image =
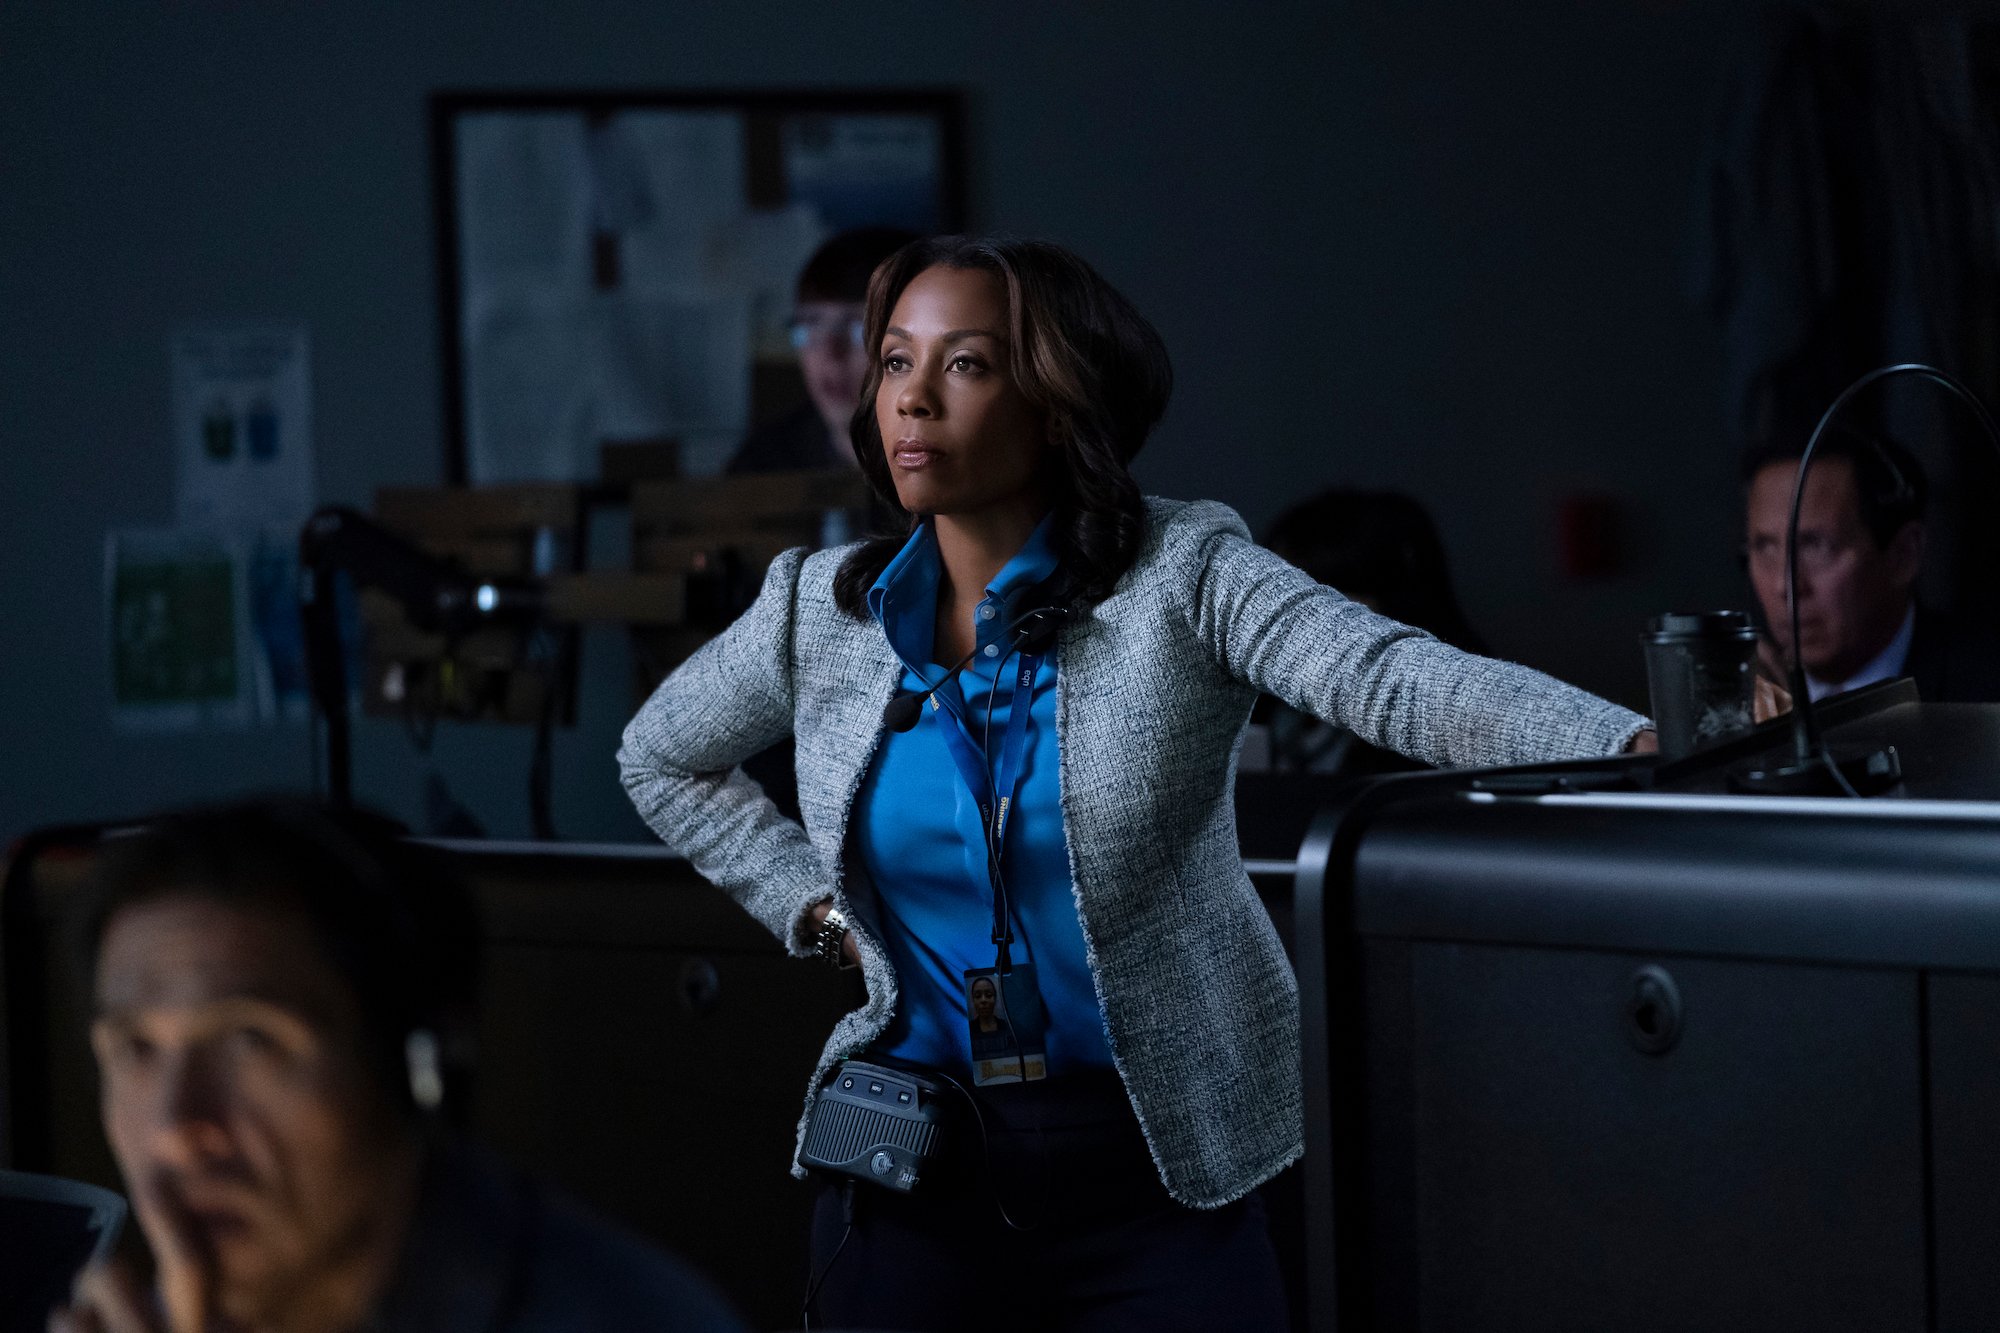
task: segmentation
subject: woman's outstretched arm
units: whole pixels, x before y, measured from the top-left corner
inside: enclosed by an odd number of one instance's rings
[[[627,726],[618,755],[623,784],[641,816],[669,848],[688,859],[699,873],[727,892],[798,955],[810,952],[805,925],[810,904],[829,895],[826,869],[801,825],[783,816],[739,764],[792,733],[795,695],[792,675],[795,592],[804,551],[791,550],[776,558],[751,609],[669,675]]]
[[[1616,753],[1630,746],[1648,722],[1635,713],[1523,666],[1468,654],[1352,602],[1253,542],[1239,517],[1222,505],[1204,503],[1182,510],[1164,536],[1170,560],[1193,567],[1197,591],[1189,606],[1190,627],[1216,662],[1235,677],[1325,721],[1349,728],[1364,740],[1439,766],[1485,766],[1534,763]]]

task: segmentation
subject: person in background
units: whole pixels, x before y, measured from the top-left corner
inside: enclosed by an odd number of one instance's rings
[[[876,266],[915,237],[913,232],[891,227],[872,227],[839,232],[820,245],[800,272],[789,330],[810,402],[758,428],[745,439],[725,470],[731,475],[857,467],[849,430],[872,358],[861,342],[867,285]],[[788,811],[796,809],[793,745],[788,739],[746,762],[745,769]],[[879,505],[870,503],[851,510],[830,510],[823,522],[820,545],[836,545],[884,520]],[[754,582],[744,592],[754,595]]]
[[[54,1333],[351,1333],[486,1333],[741,1328],[724,1302],[698,1275],[459,1144],[447,1128],[467,1072],[477,958],[470,900],[440,861],[399,840],[383,820],[333,816],[307,803],[274,801],[168,816],[110,844],[78,927],[95,1006],[90,1038],[100,1072],[103,1124],[155,1265],[150,1281],[120,1260],[86,1269],[69,1306],[50,1321]]]
[[[869,279],[877,265],[915,237],[915,233],[891,227],[872,227],[837,233],[818,248],[798,276],[794,312],[788,329],[809,397],[809,403],[752,431],[725,469],[732,475],[855,466],[849,429],[872,358],[862,346],[863,313]]]
[[[1415,499],[1399,493],[1332,488],[1285,510],[1266,532],[1263,544],[1312,578],[1387,617],[1429,632],[1448,645],[1470,653],[1485,654],[1486,647],[1461,610],[1449,576],[1444,546],[1429,515]],[[1394,753],[1363,742],[1348,729],[1327,723],[1267,695],[1260,703],[1253,720],[1270,728],[1270,767],[1280,772],[1306,772],[1345,777],[1404,770],[1418,765]]]
[[[1822,439],[1804,493],[1798,536],[1800,651],[1812,697],[1817,699],[1901,676],[1912,677],[1926,702],[2000,702],[2000,636],[1917,604],[1916,588],[1925,553],[1927,482],[1918,459],[1895,441],[1837,426]],[[1742,472],[1746,488],[1746,564],[1764,626],[1760,668],[1780,683],[1787,679],[1791,655],[1785,544],[1802,440],[1797,447],[1762,448],[1747,455]]]

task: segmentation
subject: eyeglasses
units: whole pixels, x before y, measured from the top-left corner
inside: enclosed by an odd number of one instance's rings
[[[793,318],[788,327],[788,338],[794,351],[804,351],[808,346],[816,344],[826,349],[847,348],[859,349],[862,345],[864,336],[864,322],[858,317],[801,317]]]

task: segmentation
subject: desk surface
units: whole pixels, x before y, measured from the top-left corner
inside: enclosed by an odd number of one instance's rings
[[[1885,799],[2000,801],[2000,704],[1927,704],[1917,702],[1909,682],[1894,682],[1824,704],[1821,711],[1823,733],[1829,745],[1838,752],[1860,752],[1891,744],[1896,748],[1903,770],[1904,782]],[[1781,718],[1738,740],[1660,770],[1660,791],[1717,793],[1727,791],[1729,770],[1755,757],[1781,757],[1791,746],[1790,720]]]

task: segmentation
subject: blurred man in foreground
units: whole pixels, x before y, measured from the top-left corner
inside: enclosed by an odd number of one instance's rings
[[[101,1073],[103,1123],[156,1266],[150,1283],[119,1263],[86,1270],[71,1306],[51,1321],[58,1333],[212,1333],[270,1329],[290,1333],[510,1333],[514,1330],[738,1329],[738,1321],[694,1273],[453,1142],[445,1126],[466,1072],[477,956],[469,902],[441,865],[371,821],[333,817],[305,804],[268,803],[166,818],[110,845],[80,931],[96,1004],[91,1039]]]
[[[1823,438],[1807,480],[1798,534],[1800,652],[1814,699],[1908,675],[1926,702],[1984,702],[2000,700],[2000,636],[1917,605],[1916,588],[1925,552],[1926,479],[1915,457],[1892,441],[1837,427]],[[1747,566],[1765,625],[1764,668],[1782,683],[1790,660],[1790,619],[1786,591],[1786,532],[1801,447],[1754,452],[1745,462]]]

